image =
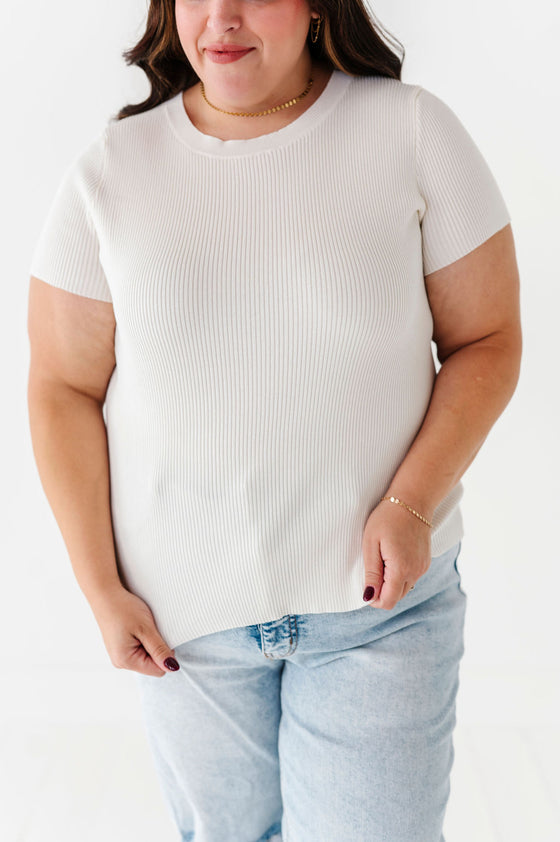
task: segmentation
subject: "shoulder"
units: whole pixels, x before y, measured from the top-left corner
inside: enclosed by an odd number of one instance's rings
[[[351,85],[349,85],[349,92],[356,100],[366,104],[379,101],[388,107],[410,109],[427,113],[453,113],[449,104],[433,91],[417,83],[405,82],[391,77],[377,76],[357,76],[351,78]]]
[[[74,161],[74,167],[80,172],[87,171],[95,175],[95,181],[106,185],[116,181],[123,184],[148,171],[166,156],[166,148],[170,140],[169,122],[167,114],[169,99],[150,110],[118,120],[115,116],[109,118]]]
[[[395,154],[399,148],[408,154],[415,133],[415,100],[421,88],[419,85],[405,82],[391,77],[377,76],[356,76],[351,78],[351,82],[348,86],[344,100],[347,108],[345,118],[352,123],[356,132],[380,139],[389,140],[388,144],[384,143],[383,148]]]
[[[166,112],[168,100],[147,111],[119,120],[115,117],[110,117],[92,137],[77,152],[67,165],[66,177],[83,177],[89,181],[95,181],[105,169],[107,157],[134,157],[140,150],[153,148],[155,142],[165,136],[167,120]]]
[[[382,100],[394,104],[411,102],[422,88],[419,84],[407,83],[394,77],[377,76],[353,76],[349,88],[352,95],[365,101],[372,99]]]
[[[354,108],[356,112],[361,112],[367,115],[371,115],[380,120],[386,125],[391,124],[395,126],[408,129],[412,128],[415,112],[415,100],[422,89],[420,85],[405,82],[391,77],[379,76],[353,76],[347,92],[348,101]]]
[[[413,134],[417,138],[426,138],[439,137],[444,141],[446,137],[465,137],[466,128],[455,108],[433,91],[419,84],[401,81],[390,77],[371,76],[373,77],[353,77],[349,90],[350,101],[355,104],[355,109],[369,115],[374,115],[376,121],[380,119],[386,130],[392,129],[407,135]]]
[[[136,148],[151,145],[155,141],[160,140],[168,128],[168,120],[167,113],[170,101],[169,99],[146,111],[118,120],[115,116],[109,119],[104,128],[105,143],[108,149],[128,148],[129,152],[133,152]]]

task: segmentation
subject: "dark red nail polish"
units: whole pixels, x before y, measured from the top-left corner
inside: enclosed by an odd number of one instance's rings
[[[375,592],[373,587],[372,586],[368,586],[365,590],[363,596],[363,600],[367,602],[368,601],[370,601],[373,597]]]
[[[164,662],[164,666],[173,671],[175,671],[179,669],[180,668],[178,662],[172,657],[168,657]]]

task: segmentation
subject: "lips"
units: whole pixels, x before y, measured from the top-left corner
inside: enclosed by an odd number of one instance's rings
[[[238,52],[242,52],[247,51],[253,49],[252,47],[230,44],[211,44],[206,47],[207,51],[218,52],[225,52],[229,53]]]
[[[239,45],[210,45],[212,46],[206,48],[206,52],[210,60],[215,63],[222,64],[238,61],[252,52],[254,48],[246,48]],[[215,46],[219,49],[212,49]]]

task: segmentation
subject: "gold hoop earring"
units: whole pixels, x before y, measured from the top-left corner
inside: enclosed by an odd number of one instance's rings
[[[311,39],[312,43],[316,43],[318,39],[318,36],[322,18],[321,17],[312,19],[311,26]],[[316,26],[316,28],[313,27]]]

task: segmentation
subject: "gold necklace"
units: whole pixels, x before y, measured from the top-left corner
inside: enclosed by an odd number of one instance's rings
[[[277,111],[291,106],[302,100],[309,92],[313,83],[313,79],[310,78],[306,89],[298,96],[281,105],[259,112],[232,112],[221,109],[209,102],[206,96],[203,81],[200,79],[200,83],[202,95],[207,104],[216,110],[229,115],[236,116],[243,116],[250,117],[267,115]]]

